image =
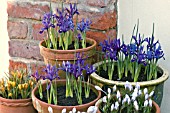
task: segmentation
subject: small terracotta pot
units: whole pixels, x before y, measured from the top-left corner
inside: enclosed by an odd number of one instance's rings
[[[0,113],[37,113],[37,112],[34,108],[32,103],[32,99],[31,98],[27,99],[5,99],[7,98],[0,97]]]
[[[160,110],[160,108],[156,102],[152,101],[153,103],[153,108],[155,112],[156,113],[161,113]],[[96,102],[95,106],[97,106],[97,108],[99,108],[100,104],[102,103],[102,99],[100,99]],[[99,109],[97,111],[97,113],[101,113],[101,111]]]
[[[161,106],[162,98],[163,98],[163,94],[164,82],[169,78],[169,74],[167,70],[159,66],[160,69],[163,70],[163,75],[160,77],[154,80],[146,81],[138,82],[141,88],[145,88],[147,87],[150,93],[153,89],[154,90],[154,94],[153,98],[154,98],[153,100],[160,106]],[[118,89],[119,87],[119,89],[124,88],[124,86],[126,83],[126,81],[116,81],[107,79],[100,76],[96,73],[95,72],[90,75],[90,78],[93,84],[100,86],[101,88],[106,87],[114,87],[112,86],[116,85]],[[99,66],[103,64],[102,60],[101,62],[96,63],[93,65],[96,69]],[[137,85],[136,84],[136,82],[128,82],[133,86]],[[107,76],[109,75],[104,75]]]
[[[95,57],[96,51],[96,41],[94,39],[86,38],[86,42],[92,45],[88,47],[83,49],[69,50],[59,50],[46,48],[45,43],[45,41],[43,40],[39,43],[40,53],[43,56],[45,64],[50,64],[59,66],[58,65],[60,64],[61,65],[63,61],[70,61],[72,63],[74,63],[75,59],[76,60],[75,56],[76,58],[76,53],[80,53],[81,56],[83,53],[83,59],[87,59],[85,61],[85,63],[92,64],[95,62],[94,55]],[[59,71],[59,74],[61,79],[65,79],[66,78],[65,76],[65,72],[61,71]]]
[[[39,113],[49,113],[48,109],[49,105],[53,110],[53,113],[61,113],[61,112],[65,107],[67,111],[67,112],[68,113],[68,111],[70,111],[75,107],[77,111],[81,111],[81,112],[85,111],[83,112],[87,111],[87,110],[90,106],[94,106],[97,101],[101,98],[101,92],[95,89],[95,88],[91,83],[90,85],[91,89],[96,93],[97,97],[96,99],[88,103],[80,105],[74,106],[62,106],[49,104],[40,100],[35,96],[38,92],[38,87],[35,87],[32,92],[32,98],[34,107],[38,112]],[[66,80],[56,80],[57,86],[65,86],[66,82]],[[43,84],[43,89],[45,89],[46,85],[46,83]]]

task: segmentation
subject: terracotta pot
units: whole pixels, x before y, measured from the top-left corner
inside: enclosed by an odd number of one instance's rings
[[[32,99],[31,98],[27,99],[8,99],[0,97],[0,113],[37,113],[37,112],[34,108],[32,103]]]
[[[168,79],[169,75],[167,70],[159,66],[163,71],[163,75],[157,79],[148,81],[138,82],[141,88],[143,88],[147,87],[149,91],[155,90],[154,91],[154,97],[153,97],[155,102],[160,106],[161,106],[162,98],[163,98],[163,94],[164,82]],[[100,76],[94,72],[94,74],[93,72],[90,76],[90,78],[93,84],[97,85],[103,88],[106,87],[113,87],[115,85],[119,88],[124,88],[124,85],[127,83],[123,81],[115,81],[107,79],[104,78]],[[102,65],[103,62],[100,62],[93,65],[93,66],[97,68],[98,66]],[[129,83],[133,85],[131,86],[135,86],[136,84],[136,82],[131,82]],[[107,74],[106,76],[108,76]]]
[[[63,61],[70,61],[72,64],[75,60],[75,57],[76,53],[80,53],[82,55],[83,53],[83,59],[87,58],[84,63],[93,64],[95,60],[94,57],[95,53],[96,55],[96,41],[92,39],[88,38],[85,39],[87,39],[86,42],[92,45],[88,47],[83,49],[69,50],[60,50],[50,49],[45,47],[45,42],[43,39],[39,44],[40,50],[40,54],[43,56],[45,64],[49,64],[56,65],[62,64]],[[63,71],[59,71],[59,74],[61,79],[65,79],[65,73]],[[87,79],[86,76],[85,78]],[[88,58],[87,57],[88,55]]]
[[[160,108],[156,102],[152,101],[153,103],[153,108],[155,112],[156,113],[161,113],[160,110]],[[96,102],[95,106],[97,106],[97,108],[99,108],[100,104],[102,103],[102,99],[100,99]],[[99,109],[97,111],[97,113],[101,113],[101,111]]]
[[[85,59],[88,54],[88,59],[90,63],[92,59],[92,58],[95,54],[96,46],[96,41],[92,39],[89,38],[88,37],[86,42],[92,45],[88,47],[83,49],[69,50],[60,50],[50,49],[45,47],[45,42],[43,39],[39,44],[40,50],[40,54],[43,56],[45,64],[49,64],[48,63],[55,65],[57,63],[62,63],[62,61],[74,61],[75,59],[75,53],[80,53],[82,54],[83,52],[84,56]]]
[[[61,113],[62,109],[66,108],[67,112],[68,113],[68,111],[70,111],[75,107],[77,110],[83,112],[81,111],[86,111],[90,106],[94,106],[96,102],[100,99],[101,95],[101,92],[96,90],[93,85],[90,84],[91,89],[96,93],[97,97],[97,98],[89,103],[84,104],[75,106],[62,106],[49,104],[40,100],[35,96],[38,92],[38,88],[36,87],[34,88],[32,92],[32,96],[33,104],[35,108],[38,112],[39,113],[49,113],[48,108],[49,106],[53,109],[53,113]],[[62,86],[64,85],[65,87],[66,81],[66,80],[57,80],[57,86]],[[47,83],[43,84],[43,88],[45,89],[46,85],[46,84]]]

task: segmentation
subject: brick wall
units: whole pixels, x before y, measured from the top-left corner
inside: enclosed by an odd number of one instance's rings
[[[39,41],[43,39],[43,35],[39,35],[39,31],[41,27],[41,20],[44,13],[49,12],[49,4],[50,0],[7,0],[8,8],[7,7],[8,17],[8,21],[7,25],[8,29],[8,34],[10,39],[9,44],[9,53],[10,57],[9,64],[9,68],[11,69],[23,67],[27,68],[29,71],[31,70],[35,71],[35,67],[40,68],[44,67],[43,59],[39,52],[39,47],[38,45]],[[73,3],[78,3],[78,7],[80,14],[79,18],[87,18],[91,19],[92,23],[90,30],[90,31],[87,32],[87,37],[93,38],[94,39],[98,42],[102,41],[102,40],[106,39],[107,36],[111,36],[116,37],[117,17],[117,0],[65,0],[65,1],[64,5],[68,7],[70,2]],[[52,0],[52,7],[54,10],[61,5],[60,0]]]

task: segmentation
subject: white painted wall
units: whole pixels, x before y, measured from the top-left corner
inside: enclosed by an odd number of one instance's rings
[[[0,0],[0,78],[4,76],[4,72],[8,72],[9,61],[8,48],[8,41],[9,39],[7,31],[7,9],[6,11],[7,7],[7,3],[6,0]]]
[[[127,42],[130,38],[128,37],[131,37],[133,28],[136,23],[137,25],[137,22],[138,18],[140,22],[139,29],[140,33],[145,34],[145,36],[151,36],[152,32],[152,26],[154,22],[155,24],[155,38],[159,40],[162,45],[162,49],[164,50],[166,60],[164,62],[163,60],[158,63],[160,64],[170,72],[170,0],[118,0],[118,37],[121,37],[123,33],[125,39],[126,39]],[[161,113],[169,113],[170,111],[170,79],[168,79],[165,84],[164,95],[162,104],[161,109]]]

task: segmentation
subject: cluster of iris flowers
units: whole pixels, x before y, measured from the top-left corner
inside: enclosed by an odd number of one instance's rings
[[[78,21],[78,17],[79,13],[76,4],[70,4],[70,8],[63,8],[63,4],[62,7],[62,9],[57,9],[56,14],[51,11],[48,13],[44,14],[44,16],[42,22],[43,26],[40,31],[39,33],[42,34],[45,30],[47,33],[47,39],[45,39],[46,44],[47,48],[57,49],[60,47],[61,48],[64,50],[68,50],[69,45],[74,41],[74,47],[75,49],[79,49],[80,48],[80,44],[78,43],[81,43],[82,48],[86,48],[86,32],[89,28],[91,23],[93,23],[88,19],[84,19],[84,18],[79,22],[75,21],[77,22],[74,24],[73,19],[75,16],[76,15]],[[59,42],[59,47],[58,47],[57,43]]]
[[[147,37],[145,38],[140,35],[140,33],[138,34],[137,32],[137,35],[133,35],[129,44],[125,44],[123,38],[121,42],[121,40],[117,38],[113,39],[104,40],[104,42],[100,43],[100,45],[102,48],[102,53],[103,53],[105,58],[103,68],[104,69],[108,71],[108,75],[110,80],[112,79],[112,77],[114,69],[115,64],[117,65],[118,71],[119,80],[123,77],[123,73],[127,78],[129,72],[130,72],[135,83],[136,82],[137,82],[142,67],[146,68],[145,69],[145,73],[147,76],[147,80],[156,79],[157,77],[157,63],[159,59],[164,58],[164,54],[160,44],[159,41],[155,41],[154,35],[151,36],[153,37]],[[106,64],[106,60],[107,58],[107,62]]]
[[[61,70],[65,72],[66,72],[66,97],[73,97],[73,92],[75,92],[77,98],[78,104],[82,104],[82,90],[84,86],[85,97],[88,98],[89,96],[90,91],[89,80],[85,83],[85,79],[84,74],[88,78],[91,73],[95,72],[95,68],[88,64],[85,64],[84,60],[80,54],[76,54],[76,56],[77,60],[73,64],[68,61],[63,61],[62,65],[59,65],[56,69],[56,66],[53,66],[49,64],[43,70],[44,74],[42,75],[39,74],[37,70],[32,76],[36,79],[36,80],[38,84],[39,94],[39,95],[42,100],[43,96],[43,93],[41,80],[47,80],[47,95],[48,103],[52,103],[53,100],[54,104],[57,104],[57,90],[56,92],[57,86],[56,79],[60,79],[58,72]],[[83,83],[83,87],[82,85]]]

